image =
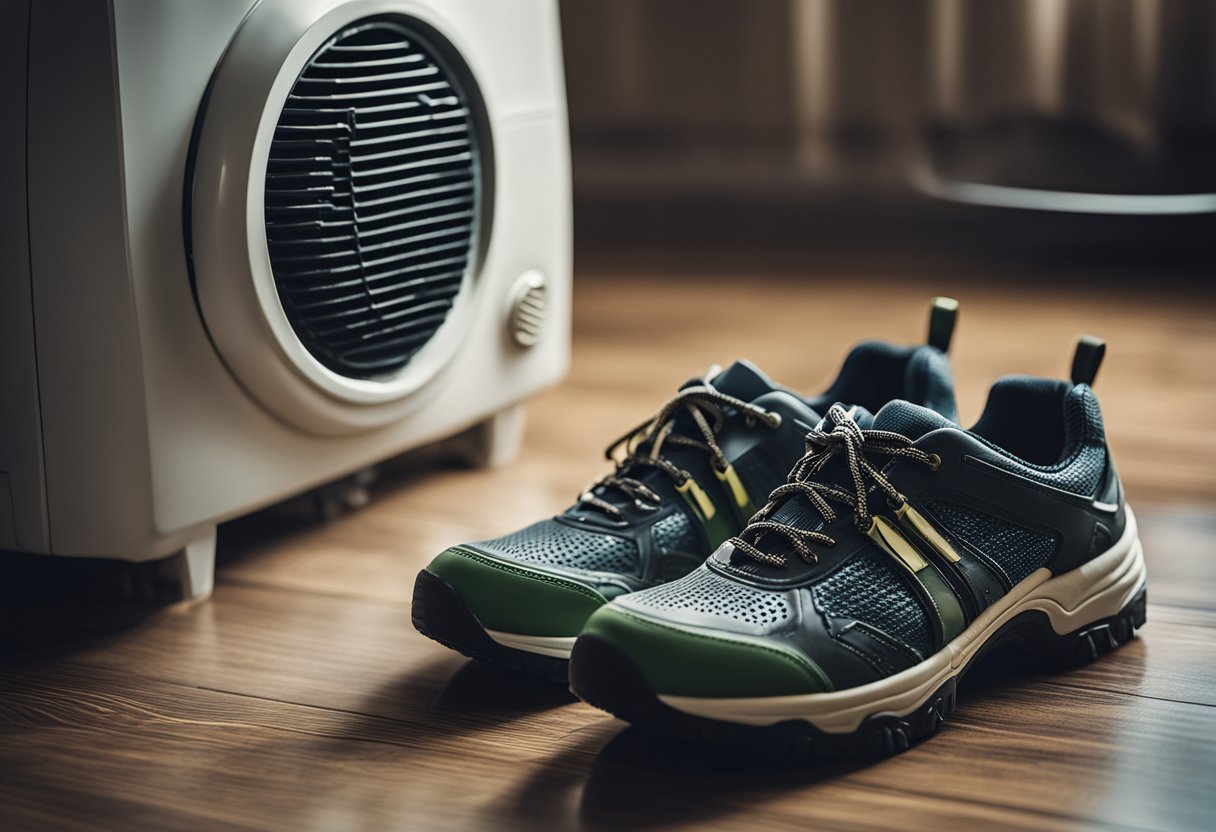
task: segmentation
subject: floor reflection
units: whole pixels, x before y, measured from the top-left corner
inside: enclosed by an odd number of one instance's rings
[[[803,765],[761,760],[748,753],[715,748],[661,737],[630,726],[616,734],[595,759],[582,794],[579,811],[583,823],[592,828],[650,828],[674,822],[694,823],[746,810],[747,803],[794,790],[806,790],[867,766],[866,762],[850,761]]]
[[[822,764],[799,765],[760,759],[745,753],[700,745],[650,733],[606,717],[569,737],[557,751],[493,807],[495,820],[508,826],[526,828],[573,828],[606,829],[659,827],[673,823],[694,825],[745,811],[749,803],[799,790],[807,790],[870,765],[859,761],[835,761]]]
[[[465,734],[477,733],[574,702],[574,697],[561,686],[474,661],[462,659],[454,654],[439,654],[428,662],[411,668],[379,688],[370,692],[349,721],[341,739],[374,737],[381,742],[396,742],[414,747],[430,739],[447,741]]]
[[[434,709],[442,711],[497,714],[504,717],[546,710],[575,702],[575,698],[565,686],[477,661],[469,660],[462,664],[443,687],[434,703]]]

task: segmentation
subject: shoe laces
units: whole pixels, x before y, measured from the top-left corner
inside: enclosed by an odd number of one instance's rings
[[[778,567],[786,566],[786,557],[760,548],[761,542],[771,534],[788,541],[801,559],[809,563],[819,561],[812,545],[835,546],[835,538],[816,529],[806,529],[770,519],[786,501],[798,495],[805,497],[828,525],[840,516],[832,503],[842,504],[852,511],[855,525],[863,533],[868,533],[873,523],[867,493],[873,486],[882,491],[892,509],[902,508],[908,501],[879,470],[892,458],[901,456],[937,469],[941,458],[912,446],[912,440],[898,433],[861,428],[846,409],[838,404],[832,406],[823,422],[806,437],[807,452],[794,466],[786,483],[775,489],[745,529],[729,541],[739,552],[761,563]],[[815,479],[829,460],[840,453],[845,454],[852,489]],[[882,459],[878,467],[871,459]]]
[[[628,497],[641,509],[658,509],[662,496],[632,474],[639,469],[658,469],[671,478],[677,487],[683,486],[692,476],[662,454],[663,450],[673,446],[689,448],[709,455],[716,470],[723,474],[730,465],[716,438],[727,421],[726,407],[733,409],[751,425],[758,421],[774,429],[781,424],[781,415],[717,390],[710,380],[721,368],[711,367],[697,385],[685,387],[663,405],[654,416],[639,424],[608,445],[604,457],[616,463],[614,473],[596,480],[578,497],[578,503],[601,511],[616,520],[624,519],[620,508],[597,494],[597,490],[616,490]],[[675,432],[676,419],[686,413],[699,430],[700,438]],[[623,448],[624,456],[618,459],[617,455]]]

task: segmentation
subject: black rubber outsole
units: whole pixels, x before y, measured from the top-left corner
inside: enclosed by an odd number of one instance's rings
[[[639,727],[693,741],[743,749],[764,757],[806,762],[814,759],[844,757],[876,758],[895,754],[935,734],[957,705],[957,683],[981,656],[1000,646],[1020,647],[1057,669],[1085,665],[1133,638],[1136,630],[1145,623],[1146,592],[1144,588],[1116,615],[1093,623],[1066,635],[1055,634],[1046,615],[1035,610],[1020,614],[1002,626],[959,672],[942,684],[922,705],[907,715],[874,714],[867,717],[855,732],[842,734],[823,732],[805,720],[791,720],[767,726],[752,726],[691,715],[672,708],[659,700],[631,659],[611,643],[594,635],[582,636],[575,644],[571,662],[570,689],[581,699]]]
[[[519,672],[565,685],[568,681],[569,660],[532,653],[504,646],[493,640],[460,595],[452,586],[426,570],[422,570],[416,578],[412,600],[411,619],[415,628],[423,635],[470,658],[487,662]]]

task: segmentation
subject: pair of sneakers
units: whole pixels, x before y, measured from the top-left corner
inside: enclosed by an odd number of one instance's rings
[[[1008,376],[992,386],[984,413],[969,431],[958,426],[948,354],[958,303],[940,297],[932,302],[927,344],[907,347],[871,341],[853,348],[834,383],[820,396],[802,397],[743,360],[685,383],[656,415],[608,446],[616,470],[590,486],[566,512],[500,538],[451,547],[418,575],[412,620],[421,633],[467,655],[566,683],[584,700],[632,723],[672,734],[791,758],[889,754],[935,732],[955,704],[956,682],[974,661],[995,647],[1011,643],[1065,665],[1089,661],[1128,640],[1145,620],[1145,569],[1137,533],[1105,440],[1101,412],[1091,386],[1105,352],[1102,342],[1084,336],[1077,345],[1070,381]]]

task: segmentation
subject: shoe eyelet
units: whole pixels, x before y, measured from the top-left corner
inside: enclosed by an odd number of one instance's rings
[[[942,461],[940,456],[936,454],[930,454],[929,456],[930,470],[936,471],[940,468]]]

